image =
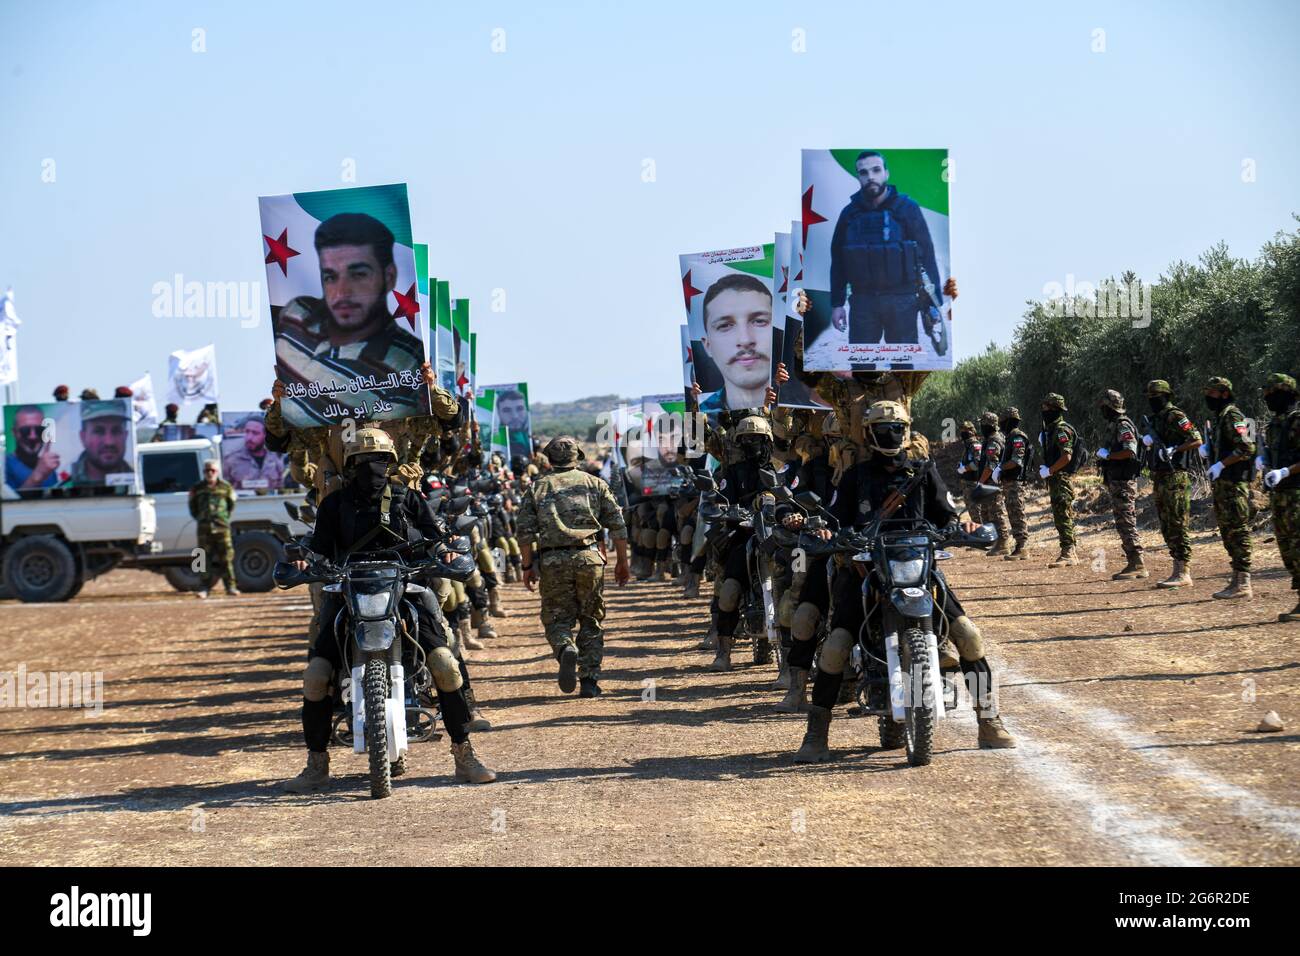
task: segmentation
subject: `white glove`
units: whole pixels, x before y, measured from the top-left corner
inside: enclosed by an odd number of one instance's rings
[[[997,483],[999,481],[1001,470],[1000,466],[993,468],[991,474],[991,479],[993,483]]]
[[[1040,478],[1045,479],[1049,478],[1050,471],[1049,467],[1045,465],[1041,465],[1039,469],[1039,474]]]
[[[1154,440],[1151,435],[1145,433],[1142,437],[1142,441],[1144,445],[1149,448],[1153,446]]]
[[[1108,459],[1110,455],[1110,450],[1105,447],[1097,448],[1096,454],[1098,459],[1104,461]]]
[[[1271,489],[1276,487],[1279,483],[1287,478],[1290,474],[1290,469],[1287,467],[1273,470],[1267,472],[1264,477],[1264,483],[1267,488]]]
[[[1217,480],[1224,469],[1224,466],[1222,462],[1216,462],[1210,466],[1208,472],[1211,480]]]
[[[1267,470],[1267,463],[1263,455],[1258,455],[1255,460],[1255,469],[1262,472]]]
[[[958,474],[964,474],[967,470],[965,465],[960,462],[957,466],[956,470]]]
[[[1176,452],[1176,446],[1167,446],[1165,450],[1166,459],[1172,460],[1172,459]]]
[[[1203,444],[1198,447],[1198,451],[1201,458],[1208,461],[1209,455],[1209,448],[1208,444]]]

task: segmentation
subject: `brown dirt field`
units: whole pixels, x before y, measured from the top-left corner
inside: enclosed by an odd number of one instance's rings
[[[749,665],[742,646],[732,673],[708,673],[709,654],[694,648],[707,624],[707,600],[684,602],[672,583],[610,588],[603,698],[591,702],[561,695],[537,620],[537,599],[520,585],[506,586],[510,617],[497,622],[500,636],[470,662],[492,730],[475,736],[475,746],[500,779],[489,786],[454,785],[446,740],[413,746],[410,771],[387,801],[369,800],[363,757],[335,750],[331,788],[306,798],[281,795],[276,784],[301,769],[300,686],[309,603],[303,591],[197,601],[144,572],[114,572],[65,605],[0,604],[0,670],[103,671],[105,706],[99,717],[72,709],[0,709],[0,855],[11,864],[114,865],[375,863],[556,864],[1300,864],[1299,626],[1273,623],[1292,598],[1274,544],[1257,535],[1256,599],[1227,603],[1209,599],[1228,573],[1224,552],[1212,534],[1197,535],[1193,590],[1167,593],[1151,586],[1169,570],[1167,552],[1149,551],[1150,581],[1111,582],[1120,560],[1117,535],[1100,520],[1085,525],[1083,565],[1049,571],[1054,535],[1040,501],[1034,516],[1034,560],[1015,564],[964,552],[945,567],[1001,668],[1003,713],[1023,744],[1017,751],[980,752],[968,707],[941,724],[933,765],[909,769],[901,751],[878,751],[874,721],[837,715],[831,731],[836,763],[803,768],[789,762],[805,720],[773,712],[775,668]],[[1279,734],[1253,732],[1265,711],[1277,710],[1289,726]]]

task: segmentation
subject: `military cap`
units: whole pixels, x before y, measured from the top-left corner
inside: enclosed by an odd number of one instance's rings
[[[977,430],[973,422],[969,420],[965,420],[961,423],[959,431],[968,431],[973,434]]]
[[[1106,389],[1101,394],[1099,401],[1100,405],[1121,413],[1124,412],[1124,400],[1122,394],[1113,389]]]
[[[1062,411],[1068,410],[1063,396],[1057,393],[1049,393],[1042,398],[1041,404],[1056,408]]]
[[[1172,389],[1169,383],[1164,380],[1156,379],[1148,382],[1145,389],[1147,397],[1153,397],[1159,395],[1167,395],[1172,396]]]
[[[1205,390],[1223,390],[1231,392],[1233,388],[1231,381],[1225,377],[1219,376],[1211,376],[1204,387]]]
[[[80,411],[80,418],[82,423],[95,419],[108,418],[131,418],[131,412],[123,400],[99,400],[83,402]]]
[[[981,414],[980,419],[981,425],[991,425],[995,427],[999,424],[998,417],[993,411],[987,411]]]
[[[1014,406],[1007,406],[1001,413],[1000,420],[1009,420],[1014,419],[1019,420],[1021,416],[1018,408]]]
[[[1265,380],[1263,390],[1267,392],[1277,388],[1295,393],[1298,391],[1296,378],[1283,373],[1270,373]]]
[[[544,447],[543,453],[553,466],[561,466],[573,464],[586,458],[576,438],[565,435],[555,437]]]

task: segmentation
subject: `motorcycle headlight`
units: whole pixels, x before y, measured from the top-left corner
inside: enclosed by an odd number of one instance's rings
[[[904,560],[890,560],[889,565],[891,578],[896,585],[900,586],[918,583],[923,572],[924,562],[921,558]]]
[[[386,590],[374,593],[360,593],[354,594],[354,600],[358,616],[367,619],[376,619],[388,616],[390,593]]]

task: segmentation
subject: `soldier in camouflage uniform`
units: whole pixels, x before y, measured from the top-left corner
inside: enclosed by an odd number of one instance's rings
[[[221,477],[216,459],[210,459],[204,463],[204,479],[190,488],[188,502],[190,514],[197,521],[197,539],[204,565],[201,588],[195,593],[201,598],[207,597],[217,577],[221,579],[228,595],[238,595],[233,567],[234,550],[230,530],[230,521],[236,498],[233,487]]]
[[[1104,482],[1111,496],[1116,525],[1126,558],[1126,566],[1112,576],[1113,580],[1146,578],[1150,575],[1143,563],[1143,548],[1138,534],[1136,512],[1137,479],[1141,471],[1141,459],[1138,453],[1138,438],[1136,425],[1126,413],[1122,394],[1110,388],[1100,395],[1099,410],[1108,423],[1105,438],[1097,450],[1097,457],[1102,463]]]
[[[1157,587],[1169,589],[1189,586],[1193,583],[1189,571],[1192,552],[1189,535],[1190,491],[1189,452],[1201,444],[1202,437],[1188,416],[1172,402],[1172,389],[1166,380],[1151,380],[1145,388],[1152,414],[1148,433],[1142,436],[1143,443],[1149,450],[1149,465],[1153,482],[1153,495],[1163,537],[1170,550],[1174,565],[1170,577],[1157,583]]]
[[[961,480],[962,495],[970,521],[980,524],[982,511],[979,503],[975,501],[973,493],[978,481],[983,449],[983,442],[974,423],[967,420],[962,422],[959,431],[959,437],[963,444],[963,453],[956,470]]]
[[[581,683],[581,697],[594,697],[602,693],[598,683],[603,655],[603,576],[606,559],[596,548],[602,528],[609,530],[618,554],[614,574],[616,584],[623,585],[628,580],[627,533],[623,515],[606,482],[577,468],[584,455],[575,437],[559,436],[548,443],[544,451],[553,470],[538,478],[521,505],[518,520],[525,584],[531,591],[539,578],[539,570],[534,567],[532,540],[535,535],[539,546],[541,618],[547,639],[559,662],[559,687],[567,694],[575,689],[575,672]],[[576,647],[572,633],[576,624],[578,628]]]
[[[999,429],[998,416],[989,410],[980,415],[980,425],[983,442],[983,448],[979,465],[980,470],[979,483],[984,484],[997,481],[993,474],[999,471],[1006,442],[1005,437]],[[1011,530],[1003,495],[1000,491],[981,502],[981,521],[995,525],[997,538],[993,547],[987,552],[987,556],[1004,556],[1012,553],[1008,543]]]
[[[1060,555],[1048,565],[1053,568],[1079,564],[1076,550],[1077,542],[1072,511],[1075,494],[1069,467],[1076,452],[1077,434],[1073,426],[1064,420],[1063,413],[1068,410],[1063,397],[1056,393],[1048,393],[1040,403],[1043,421],[1042,446],[1044,450],[1044,463],[1039,470],[1040,477],[1047,481],[1055,526],[1060,544]]]
[[[1029,437],[1021,428],[1020,413],[1016,407],[1010,406],[1001,413],[998,425],[1005,435],[1005,446],[999,467],[994,474],[994,479],[1001,487],[1015,544],[1014,549],[1005,556],[1005,560],[1025,560],[1029,557],[1025,547],[1028,540],[1028,525],[1025,504],[1024,483],[1028,477],[1026,473],[1032,446]]]
[[[1265,402],[1273,416],[1267,427],[1261,465],[1265,470],[1264,483],[1270,494],[1271,509],[1278,548],[1285,567],[1290,574],[1292,589],[1300,593],[1300,409],[1297,405],[1297,382],[1292,376],[1273,372],[1266,378],[1263,393]],[[1279,622],[1300,622],[1300,599],[1294,609],[1279,615]]]
[[[1250,440],[1250,424],[1232,398],[1232,383],[1224,377],[1214,376],[1209,379],[1204,389],[1206,406],[1217,415],[1206,444],[1201,446],[1201,454],[1209,462],[1208,475],[1211,480],[1215,513],[1223,543],[1231,559],[1233,574],[1229,585],[1212,596],[1217,599],[1249,598],[1253,596],[1250,578],[1252,555],[1252,541],[1249,526],[1250,504],[1250,481],[1256,444]]]

